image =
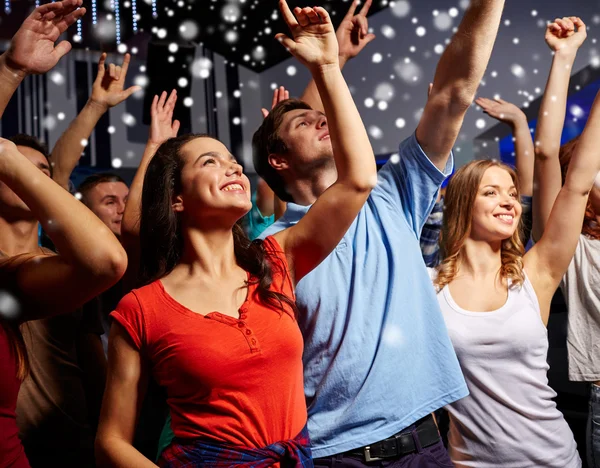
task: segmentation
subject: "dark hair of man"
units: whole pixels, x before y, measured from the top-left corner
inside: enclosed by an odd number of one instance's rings
[[[77,190],[82,196],[82,201],[87,204],[87,198],[89,193],[93,188],[102,183],[120,182],[127,185],[125,181],[118,175],[113,173],[99,173],[88,176],[79,186]]]
[[[25,134],[17,134],[7,139],[13,142],[17,146],[29,147],[43,154],[48,162],[51,178],[53,175],[53,167],[49,157],[49,153],[48,146],[37,138],[33,136]]]
[[[269,163],[269,154],[284,154],[289,150],[279,135],[279,129],[283,121],[284,115],[289,112],[294,110],[301,109],[311,110],[311,107],[306,103],[300,100],[294,99],[289,99],[279,103],[274,107],[253,136],[253,161],[256,172],[262,177],[277,196],[280,199],[286,202],[294,202],[292,196],[287,192],[283,178]]]
[[[188,134],[167,140],[161,145],[149,164],[145,175],[142,194],[140,226],[140,259],[139,278],[142,285],[146,285],[169,274],[180,261],[183,253],[183,230],[180,217],[172,208],[172,201],[177,194],[181,192],[181,173],[185,162],[181,154],[182,147],[187,143],[198,138],[212,138],[211,136],[199,134]],[[237,264],[252,276],[247,285],[256,284],[258,299],[264,304],[282,310],[285,303],[297,314],[295,301],[283,294],[270,290],[272,282],[272,270],[278,267],[285,277],[284,265],[266,251],[262,241],[250,242],[238,221],[233,227],[234,249]]]

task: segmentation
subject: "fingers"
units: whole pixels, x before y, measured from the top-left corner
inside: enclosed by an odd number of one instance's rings
[[[98,70],[96,80],[97,82],[101,82],[103,80],[105,73],[105,62],[107,57],[107,53],[102,53],[99,60],[98,65]]]
[[[300,26],[304,27],[308,25],[311,22],[308,16],[308,12],[309,8],[301,8],[297,7],[294,9],[294,13]]]
[[[265,108],[261,108],[261,112],[264,119],[265,118],[269,115],[269,111],[266,109]]]
[[[177,90],[173,89],[166,103],[165,107],[169,112],[173,112],[177,99]]]
[[[283,33],[278,33],[275,37],[289,52],[293,53],[295,49],[295,42]]]
[[[344,20],[348,20],[352,19],[355,13],[357,7],[359,3],[359,0],[353,0],[349,9],[344,18]],[[364,6],[363,9],[364,11]],[[362,15],[362,10],[361,13]]]
[[[278,102],[278,99],[279,89],[276,89],[273,94],[271,109],[273,109]]]
[[[574,24],[577,29],[577,33],[578,33],[582,32],[587,33],[587,27],[585,23],[578,17],[573,17],[571,18]]]
[[[319,16],[321,21],[320,22],[324,24],[331,23],[330,17],[328,13],[324,8],[320,7],[315,7],[314,9],[317,13]]]
[[[289,97],[289,92],[288,94],[283,86],[281,86],[278,90],[277,100],[276,104],[286,99],[286,93],[287,93]]]
[[[158,99],[159,99],[158,95],[155,95],[153,98],[150,109],[151,113],[151,116],[153,119],[157,112],[158,103]]]
[[[126,100],[128,98],[133,94],[136,92],[140,91],[142,89],[141,86],[133,86],[129,88],[120,93],[122,100]]]
[[[354,24],[360,28],[361,38],[361,39],[365,37],[368,33],[368,22],[367,18],[360,15],[358,15],[353,19]]]
[[[165,105],[165,103],[167,99],[167,92],[165,91],[164,90],[161,94],[156,107],[157,107],[157,111],[159,111],[163,109]]]
[[[123,62],[121,66],[121,72],[119,77],[120,81],[124,82],[126,77],[131,58],[130,54],[126,53],[123,59]]]
[[[374,34],[367,34],[364,38],[365,44],[367,44],[374,40],[376,37],[376,35]]]
[[[116,66],[115,64],[111,63],[108,68],[110,78],[113,80],[117,80],[116,75],[117,75]]]
[[[173,137],[176,137],[180,128],[180,121],[178,120],[174,120],[171,127]]]
[[[62,41],[56,46],[52,52],[52,55],[56,57],[56,62],[57,62],[65,55],[70,51],[72,47],[70,43],[67,41]]]
[[[289,91],[287,90],[285,90],[284,95],[284,100],[290,99],[289,98]]]
[[[279,0],[279,7],[282,14],[283,18],[290,30],[298,26],[298,22],[295,17],[292,13],[286,1],[284,0]]]
[[[55,19],[55,25],[59,30],[61,34],[68,29],[69,25],[70,26],[83,16],[86,12],[86,8],[80,8],[65,16],[60,19]]]
[[[370,8],[372,4],[372,0],[366,0],[359,14],[361,16],[366,18],[367,15]]]
[[[321,22],[319,15],[317,13],[314,9],[310,8],[304,8],[303,13],[306,9],[306,15],[311,23],[313,24],[317,24]]]

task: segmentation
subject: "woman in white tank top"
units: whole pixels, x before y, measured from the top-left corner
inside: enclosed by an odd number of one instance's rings
[[[571,431],[553,401],[555,394],[548,385],[546,356],[548,348],[546,327],[552,297],[569,265],[578,243],[589,192],[600,169],[600,97],[597,97],[570,166],[564,185],[557,197],[543,234],[537,243],[525,254],[518,230],[521,212],[517,176],[510,167],[490,160],[473,161],[456,172],[448,186],[445,201],[444,225],[442,231],[442,264],[432,274],[441,308],[470,392],[469,396],[447,407],[450,415],[449,453],[456,467],[497,468],[579,468],[581,463]]]
[[[595,185],[589,196],[584,219],[580,229],[579,242],[574,256],[560,286],[567,304],[568,314],[567,352],[569,380],[590,383],[590,396],[586,443],[589,468],[600,468],[600,177],[597,177]],[[555,27],[546,35],[546,40],[555,55],[541,108],[535,138],[538,143],[536,154],[536,208],[533,218],[533,240],[539,239],[544,231],[549,215],[579,141],[579,137],[560,147],[561,133],[565,119],[571,67],[574,63],[577,49],[585,37],[585,27],[579,25],[576,32],[569,27],[573,19],[565,18],[560,23],[568,26],[569,34],[555,34]]]

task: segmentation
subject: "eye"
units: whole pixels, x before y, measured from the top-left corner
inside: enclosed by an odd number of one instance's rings
[[[518,193],[514,192],[510,194],[511,197],[516,198],[517,198],[517,194]]]
[[[209,158],[204,161],[203,166],[205,166],[209,164],[216,164],[216,160],[212,158]]]
[[[486,191],[484,195],[486,196],[495,195],[496,193],[495,191],[491,190],[487,191]]]
[[[308,126],[308,123],[304,121],[300,122],[298,125],[298,127],[305,126],[305,127]]]

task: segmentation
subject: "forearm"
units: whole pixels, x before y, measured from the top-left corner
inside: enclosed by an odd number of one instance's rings
[[[6,53],[5,53],[0,56],[0,118],[2,117],[7,106],[15,91],[26,76],[26,74],[11,67],[7,62]]]
[[[533,196],[534,160],[534,146],[531,134],[527,120],[524,114],[514,122],[512,127],[513,131],[513,136],[515,140],[515,151],[516,157],[515,164],[519,182],[521,195],[528,196]]]
[[[138,451],[131,443],[116,437],[112,437],[99,435],[96,441],[96,458],[99,466],[118,468],[128,468],[132,467],[141,468],[148,468],[157,466]]]
[[[300,99],[301,100],[310,105],[312,109],[324,112],[324,108],[315,80],[311,78],[311,80],[304,91]],[[346,63],[348,59],[340,56],[339,61],[340,70],[342,70]]]
[[[362,190],[367,190],[373,187],[376,174],[376,167],[374,154],[365,128],[340,69],[336,64],[320,68],[313,75],[328,118],[327,122],[338,174],[338,182],[351,184]]]
[[[441,57],[434,78],[431,97],[442,92],[449,93],[453,101],[460,105],[470,105],[475,95],[488,64],[497,34],[504,5],[504,0],[472,0],[456,33]]]
[[[126,262],[126,256],[119,242],[105,224],[80,202],[43,173],[20,153],[5,155],[5,164],[9,158],[8,169],[0,171],[0,178],[29,207],[36,219],[40,221],[55,245],[62,259],[84,275],[113,278],[121,274]]]
[[[544,231],[545,226],[562,185],[562,179],[559,158],[561,136],[565,119],[569,84],[572,67],[576,55],[573,51],[564,50],[555,53],[545,92],[543,96],[538,119],[535,138],[535,151],[533,221],[532,235],[534,239],[538,240]]]
[[[149,141],[146,146],[145,150],[131,185],[122,221],[122,233],[128,247],[136,243],[139,236],[139,224],[141,212],[141,204],[143,187],[143,183],[147,168],[152,158],[158,149],[160,145]]]
[[[77,165],[92,132],[102,115],[106,112],[107,108],[90,100],[86,104],[78,115],[71,123],[67,129],[61,136],[53,148],[50,158],[54,166],[53,179],[60,185],[68,190],[68,183],[72,172]]]

